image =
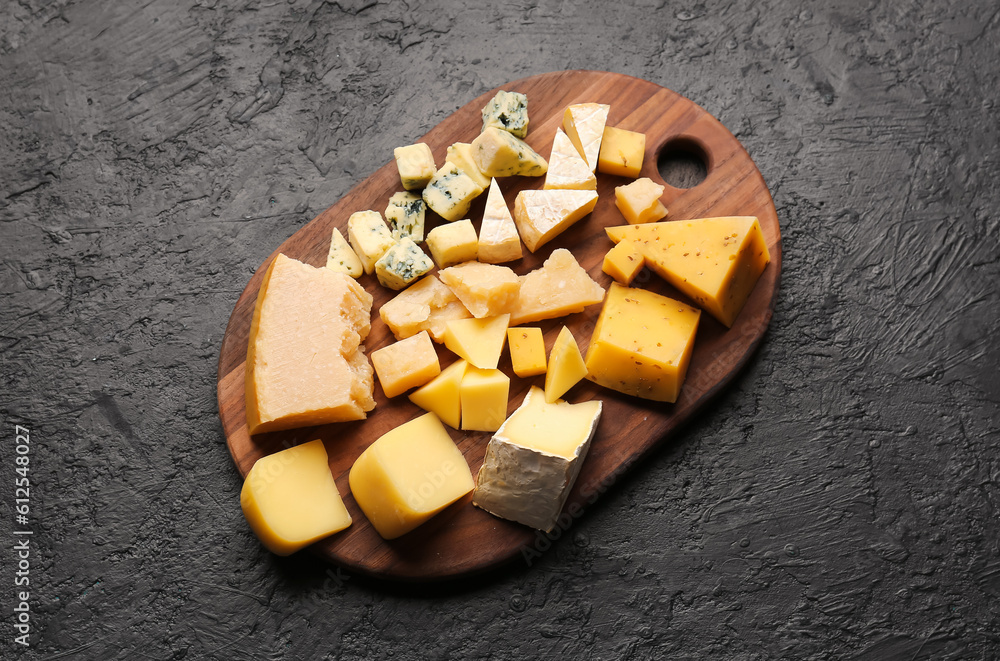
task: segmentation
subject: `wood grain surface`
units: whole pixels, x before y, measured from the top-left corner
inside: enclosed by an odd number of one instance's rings
[[[641,174],[665,185],[656,165],[660,156],[678,147],[702,152],[708,173],[703,182],[687,190],[666,186],[664,198],[672,220],[729,215],[757,215],[772,259],[731,330],[703,313],[686,382],[675,405],[651,402],[615,393],[584,380],[566,395],[569,402],[602,398],[605,411],[589,454],[563,513],[567,525],[578,516],[630,467],[650,453],[696,412],[711,410],[705,406],[741,369],[762,339],[772,315],[782,262],[779,222],[767,185],[740,142],[718,121],[693,102],[655,84],[625,75],[590,71],[563,71],[517,80],[501,87],[528,95],[530,124],[527,142],[546,158],[567,104],[593,102],[611,104],[608,125],[646,133],[646,156]],[[218,370],[218,406],[230,453],[243,477],[260,457],[317,437],[326,444],[332,472],[354,521],[350,528],[309,548],[346,568],[382,578],[421,581],[473,574],[522,556],[531,557],[541,539],[541,533],[495,517],[471,505],[471,494],[404,537],[386,543],[372,528],[349,492],[348,473],[358,455],[383,433],[422,412],[402,395],[389,401],[376,385],[376,406],[367,420],[249,436],[245,422],[244,370],[250,321],[261,278],[274,256],[280,252],[313,265],[324,266],[332,228],[339,227],[346,236],[346,221],[352,212],[368,209],[384,210],[389,197],[401,187],[391,152],[385,165],[274,250],[249,281],[232,312],[221,347]],[[600,270],[603,256],[612,245],[603,228],[625,223],[614,203],[614,188],[629,180],[598,173],[599,201],[595,211],[534,254],[525,250],[523,259],[508,265],[521,275],[539,266],[554,248],[567,247],[596,281],[607,287],[612,280]],[[480,109],[497,92],[493,89],[463,106],[423,137],[400,136],[399,144],[426,141],[440,165],[450,143],[472,141],[481,129]],[[599,305],[565,318],[540,322],[549,349],[563,323],[570,327],[584,352],[600,310]],[[373,274],[359,280],[374,297],[372,330],[365,344],[369,352],[396,341],[376,311],[396,293],[379,286]],[[481,464],[490,434],[450,431],[475,475]],[[543,383],[543,376],[523,380],[513,375],[506,352],[499,367],[512,376],[508,412],[516,409],[529,385]],[[541,187],[544,177],[500,179],[501,188],[511,208],[518,190]],[[679,293],[645,269],[633,285],[685,300]],[[486,195],[481,195],[468,214],[478,227]],[[439,347],[443,367],[454,359],[448,351]],[[428,212],[428,229],[443,222]]]

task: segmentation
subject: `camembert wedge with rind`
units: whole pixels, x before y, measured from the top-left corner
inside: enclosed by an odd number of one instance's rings
[[[599,399],[572,405],[561,400],[546,404],[543,390],[533,385],[519,408],[507,419],[490,440],[473,495],[473,504],[501,518],[518,522],[543,531],[550,531],[555,527],[567,498],[577,478],[597,427],[602,410],[602,403]]]
[[[604,130],[611,106],[605,104],[587,103],[570,105],[564,113],[563,126],[568,136],[592,172],[596,171]]]
[[[549,165],[543,189],[552,189],[596,190],[597,184],[596,176],[567,135],[561,128],[557,128],[549,160]]]
[[[515,199],[514,218],[520,237],[529,250],[533,252],[563,232],[594,209],[598,200],[598,192],[589,190],[529,190],[520,191]]]
[[[521,259],[523,255],[520,238],[512,216],[497,182],[494,178],[490,184],[478,240],[478,260],[485,263],[498,264]]]

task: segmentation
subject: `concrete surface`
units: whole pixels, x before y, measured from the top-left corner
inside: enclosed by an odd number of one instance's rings
[[[995,2],[792,2],[476,3],[271,1],[91,2],[24,0],[0,4],[0,345],[2,658],[60,659],[553,658],[592,659],[983,659],[1000,657],[1000,355],[998,191],[1000,16]],[[391,148],[425,132],[472,97],[514,78],[569,67],[630,73],[676,90],[710,110],[742,140],[771,186],[785,237],[782,288],[770,332],[749,368],[707,414],[611,491],[537,562],[449,586],[401,587],[376,583],[305,557],[275,558],[256,542],[238,510],[239,479],[225,448],[215,404],[216,355],[230,309],[251,273],[275,246],[387,160]],[[30,647],[16,644],[15,471],[18,423],[30,432]]]

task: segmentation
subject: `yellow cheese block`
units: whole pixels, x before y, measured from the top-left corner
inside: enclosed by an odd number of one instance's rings
[[[385,539],[394,539],[412,530],[474,489],[474,481],[467,462],[436,415],[427,413],[384,434],[364,451],[352,467],[349,476],[351,491],[357,503],[378,533]]]
[[[545,401],[550,404],[559,399],[577,383],[587,375],[588,371],[574,336],[567,327],[563,326],[550,353],[545,381]]]
[[[658,221],[667,216],[668,211],[660,199],[664,191],[664,186],[657,184],[648,178],[644,177],[622,186],[615,187],[616,205],[629,224],[640,224]]]
[[[428,233],[426,242],[435,263],[442,269],[455,264],[467,261],[476,260],[478,252],[478,239],[471,220],[465,219],[436,227]]]
[[[755,217],[720,217],[607,228],[608,235],[615,242],[625,239],[631,240],[643,255],[648,266],[727,327],[731,327],[769,261],[769,253],[759,223]]]
[[[332,236],[326,264],[329,269],[346,273],[355,278],[360,277],[364,272],[363,265],[360,259],[337,228],[333,228]]]
[[[459,356],[466,359],[471,365],[483,369],[496,369],[505,341],[510,315],[504,314],[495,317],[452,320],[447,322],[444,341],[445,345]]]
[[[577,150],[587,163],[592,173],[596,170],[605,126],[610,109],[609,105],[593,103],[585,103],[570,105],[564,113],[562,125],[568,136]]]
[[[468,431],[496,431],[506,419],[510,380],[504,373],[497,369],[482,369],[470,366],[466,371],[461,384],[460,392],[462,412],[461,429]]]
[[[453,163],[484,190],[490,186],[492,178],[482,173],[477,166],[473,157],[472,145],[468,143],[464,143],[458,142],[448,147],[445,162]]]
[[[521,285],[517,300],[511,308],[511,326],[563,316],[581,311],[587,306],[602,302],[605,293],[603,288],[590,277],[568,250],[560,248],[553,251],[540,268],[520,277]]]
[[[595,190],[597,186],[596,176],[593,171],[567,135],[561,128],[557,128],[549,161],[549,165],[543,189],[562,189]]]
[[[610,289],[586,354],[587,379],[616,391],[658,401],[675,402],[685,377],[701,312],[688,305],[643,289],[629,288],[613,282]]]
[[[517,275],[507,267],[471,261],[441,270],[438,274],[440,281],[448,286],[476,318],[492,317],[505,313],[516,300],[520,286],[520,281]]]
[[[427,411],[435,413],[444,423],[456,429],[460,429],[461,417],[461,404],[460,387],[469,363],[463,359],[459,359],[446,368],[436,377],[426,384],[409,395],[410,401]]]
[[[433,275],[428,275],[394,297],[379,308],[379,313],[383,321],[392,331],[397,340],[401,340],[427,329],[434,342],[443,343],[447,320],[469,318],[471,314],[448,287],[443,284]]]
[[[297,427],[361,419],[374,407],[372,369],[363,351],[363,341],[369,332],[372,298],[350,275],[325,268],[315,268],[279,253],[266,273],[259,291],[250,327],[246,366],[245,389],[248,432],[252,434]]]
[[[427,330],[374,351],[371,355],[371,360],[386,397],[394,397],[414,387],[421,386],[439,374],[441,370],[436,351]]]
[[[261,458],[252,467],[242,487],[240,498],[241,508],[251,528],[264,546],[278,555],[288,555],[314,542],[347,528],[352,521],[338,490],[328,464],[328,457],[322,440],[314,440]]]
[[[631,241],[622,240],[607,253],[603,261],[602,270],[622,285],[629,285],[645,265],[645,261],[643,256]]]
[[[510,352],[513,370],[517,376],[524,378],[545,373],[547,364],[543,334],[539,327],[522,327],[508,328],[507,335],[507,341]]]
[[[482,262],[498,264],[523,258],[520,239],[513,219],[496,179],[492,179],[490,184],[478,240],[478,260]]]
[[[427,185],[434,173],[436,168],[432,152],[426,143],[418,143],[404,147],[394,148],[394,155],[402,186],[407,190],[420,189]]]
[[[633,178],[638,177],[643,163],[645,147],[645,134],[634,132],[614,127],[605,127],[598,163],[598,170],[603,173]]]
[[[532,253],[563,232],[594,209],[598,200],[598,192],[589,190],[538,190],[529,189],[520,191],[515,199],[514,218],[521,239]]]
[[[505,176],[541,176],[547,171],[548,163],[525,142],[506,131],[490,125],[472,142],[473,156],[476,164],[484,175],[492,177]]]

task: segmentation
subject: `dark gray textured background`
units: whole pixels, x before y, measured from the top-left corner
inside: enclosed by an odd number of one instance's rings
[[[1000,431],[997,333],[1000,329],[1000,164],[1000,16],[995,2],[760,2],[508,3],[321,1],[83,2],[25,0],[0,4],[0,413],[2,658],[76,659],[541,658],[646,659],[980,659],[1000,657]],[[744,143],[771,187],[784,234],[784,272],[772,327],[749,367],[703,416],[617,485],[538,561],[451,586],[395,587],[341,572],[305,555],[280,560],[261,549],[238,511],[239,479],[224,444],[215,401],[216,356],[230,310],[254,269],[283,240],[390,158],[392,148],[412,140],[485,90],[522,76],[570,67],[635,74],[681,93],[712,112]],[[13,644],[12,528],[14,423],[30,426],[32,491],[31,650]]]

